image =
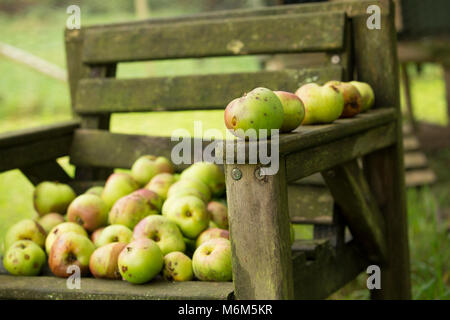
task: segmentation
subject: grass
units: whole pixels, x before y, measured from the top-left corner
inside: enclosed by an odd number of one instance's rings
[[[438,183],[430,187],[419,189],[411,189],[407,191],[413,294],[414,299],[450,299],[450,276],[449,272],[450,252],[450,244],[449,233],[444,230],[445,222],[442,217],[446,214],[450,216],[450,172],[447,167],[450,162],[450,150],[443,150],[429,156],[430,162],[438,177]],[[5,76],[0,78],[0,132],[8,131],[61,121],[70,119],[69,95],[66,84],[54,80],[7,60],[0,59],[0,73]],[[0,15],[0,25],[2,30],[1,41],[20,47],[63,67],[65,66],[62,32],[66,17],[65,11],[34,10],[18,19]],[[203,120],[203,129],[216,128],[224,129],[222,111],[193,111],[175,113],[157,112],[150,114],[135,114],[113,115],[111,123],[112,131],[117,132],[168,136],[176,128],[185,128],[193,134],[193,120]],[[251,57],[238,58],[219,58],[199,60],[182,60],[174,62],[162,61],[151,63],[137,63],[119,64],[118,75],[121,78],[202,73],[211,73],[258,70],[258,60]],[[9,226],[23,218],[32,218],[36,216],[32,203],[33,187],[18,170],[14,170],[0,174],[0,243]],[[422,74],[413,74],[412,89],[416,115],[419,119],[445,125],[447,120],[445,104],[445,95],[441,69],[434,65],[425,65]],[[331,297],[337,299],[367,299],[370,295],[365,287],[366,275],[362,274],[357,278]],[[83,18],[85,23],[94,23],[129,20],[134,18],[131,14],[116,12],[112,14],[89,16]],[[296,228],[297,236],[312,237],[311,228]],[[73,168],[68,163],[68,159],[64,158],[59,160],[66,170],[73,173]],[[171,12],[156,12],[157,15],[175,14]]]

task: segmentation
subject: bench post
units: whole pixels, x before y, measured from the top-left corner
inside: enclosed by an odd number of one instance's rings
[[[355,38],[355,58],[358,80],[368,82],[374,89],[376,100],[376,108],[383,107],[391,107],[396,109],[398,116],[396,124],[396,143],[392,146],[370,154],[364,158],[364,168],[368,183],[376,199],[385,221],[386,228],[387,262],[380,265],[381,273],[381,290],[373,290],[370,295],[375,299],[411,299],[410,269],[405,188],[402,138],[402,124],[399,95],[399,72],[396,45],[396,33],[394,21],[394,5],[391,0],[387,0],[390,14],[381,11],[381,29],[371,29],[367,27],[368,14],[355,17],[353,22]]]
[[[236,299],[293,299],[293,279],[288,208],[287,207],[287,189],[284,159],[280,159],[280,168],[277,174],[263,177],[258,175],[259,166],[248,164],[231,164],[225,165],[225,169],[230,226],[233,260],[233,273],[234,291]]]

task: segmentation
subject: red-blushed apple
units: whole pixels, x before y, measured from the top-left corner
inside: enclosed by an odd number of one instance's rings
[[[194,253],[192,261],[194,274],[199,280],[206,281],[228,281],[232,280],[231,244],[229,240],[222,238],[215,238],[204,243],[198,247]]]
[[[180,180],[189,179],[196,179],[202,182],[208,186],[213,196],[220,197],[225,191],[225,177],[223,172],[216,164],[207,162],[196,162],[182,172],[180,176]]]
[[[284,115],[283,122],[281,127],[280,132],[284,133],[289,132],[297,128],[302,122],[305,116],[305,109],[303,103],[300,98],[296,95],[292,93],[283,91],[274,91],[280,100],[283,107]]]
[[[208,227],[209,221],[209,215],[207,211],[205,203],[199,198],[192,196],[184,196],[180,197],[172,197],[165,202],[162,209],[162,215],[168,218],[169,220],[174,222],[180,229],[184,236],[193,239],[197,237],[200,233]]]
[[[163,202],[164,204],[164,199],[157,194],[156,192],[148,190],[149,189],[142,188],[132,193],[132,195],[137,195],[141,196],[146,199],[152,209],[153,208],[160,212],[162,208]]]
[[[362,98],[357,88],[351,84],[346,82],[334,81],[330,81],[325,84],[325,86],[330,86],[338,89],[342,93],[344,100],[344,108],[342,113],[340,117],[343,118],[349,118],[354,116],[359,113],[362,109],[363,105]]]
[[[167,194],[167,198],[173,197],[175,196],[179,197],[187,195],[192,195],[197,197],[203,200],[204,202],[208,202],[211,198],[211,192],[208,186],[199,180],[191,178],[185,178],[176,182],[172,185],[170,187]]]
[[[39,215],[42,216],[48,213],[54,212],[55,213],[65,214],[66,210],[68,206],[73,200],[77,196],[73,190],[69,185],[61,183],[44,181],[38,184],[35,189],[33,195],[34,206]]]
[[[172,252],[164,256],[164,262],[163,275],[164,279],[171,281],[189,281],[193,279],[192,260],[182,252]]]
[[[126,247],[126,243],[114,242],[115,243],[110,243],[96,249],[92,254],[90,258],[89,267],[91,273],[95,278],[116,279],[120,279],[122,278],[119,271],[118,262],[118,257],[122,250]]]
[[[69,206],[67,215],[70,222],[78,223],[80,225],[85,229],[90,232],[92,232],[97,229],[107,224],[108,214],[108,208],[102,198],[96,195],[92,194],[82,194],[75,199]]]
[[[138,284],[142,284],[148,282],[160,273],[163,267],[163,255],[158,245],[152,240],[145,238],[140,238],[130,243],[123,249],[119,255],[118,262],[119,271],[124,279],[131,283]]]
[[[148,215],[152,215],[159,214],[159,210],[154,206],[146,199],[142,196],[138,194],[131,194],[119,199],[114,205],[109,214],[109,224],[120,224],[125,226],[132,230],[138,222]]]
[[[46,232],[39,223],[33,220],[29,219],[25,219],[16,223],[9,228],[5,236],[4,243],[4,249],[6,250],[15,242],[19,240],[30,240],[34,242],[38,245],[42,247],[44,246],[46,237]]]
[[[58,225],[53,228],[49,233],[45,241],[45,249],[47,254],[50,254],[51,248],[54,242],[58,236],[64,233],[73,232],[74,232],[83,236],[88,237],[88,235],[85,229],[81,226],[75,223],[71,222],[65,222],[63,223]]]
[[[198,237],[196,241],[196,247],[198,247],[209,240],[217,238],[223,238],[229,240],[229,231],[227,230],[222,229],[218,228],[209,228],[201,233]]]
[[[13,275],[28,276],[35,276],[39,274],[46,260],[46,256],[42,248],[32,241],[30,240],[20,240],[13,243],[6,252],[3,260],[3,264],[5,268],[9,273]]]
[[[101,197],[102,193],[103,193],[104,187],[102,186],[96,186],[92,187],[85,191],[85,194],[93,194]]]
[[[174,169],[172,164],[167,158],[163,157],[158,157],[151,155],[145,155],[138,158],[132,166],[131,170],[131,174],[134,179],[142,186],[146,185],[153,177],[160,173],[173,173]]]
[[[114,205],[116,201],[138,189],[139,187],[138,183],[127,173],[119,172],[121,173],[114,173],[109,176],[105,184],[101,197],[108,207],[109,209]]]
[[[61,214],[55,213],[49,213],[39,218],[37,221],[43,228],[46,232],[47,233],[54,227],[59,224],[65,222],[65,218]]]
[[[185,245],[182,234],[176,224],[165,217],[158,215],[151,215],[141,220],[135,227],[133,233],[133,239],[146,238],[151,239],[157,243],[164,255],[174,251],[178,251],[185,252]]]
[[[374,105],[375,99],[374,93],[372,88],[368,83],[356,81],[351,81],[350,84],[356,87],[360,94],[362,98],[362,107],[361,112],[367,111],[368,110]]]
[[[210,201],[207,206],[207,210],[209,214],[210,218],[210,222],[211,221],[219,228],[224,229],[228,229],[229,226],[228,221],[228,213],[227,206],[223,203],[219,201]]]
[[[70,276],[71,274],[68,269],[70,266],[74,265],[79,267],[81,276],[89,275],[89,263],[90,257],[95,250],[95,246],[86,236],[73,232],[68,232],[62,234],[57,237],[52,246],[50,251],[48,263],[52,273],[56,276],[65,278]]]
[[[131,230],[125,226],[120,224],[111,225],[106,227],[102,232],[94,244],[99,247],[106,245],[110,243],[118,242],[125,243],[125,244],[129,243],[133,234]]]
[[[172,184],[176,182],[174,175],[167,173],[160,173],[156,175],[155,175],[145,187],[145,188],[154,192],[158,194],[161,198],[165,200],[167,198],[167,194],[168,190]]]
[[[98,229],[97,229],[93,232],[92,233],[90,236],[91,241],[93,242],[96,247],[98,247],[97,243],[98,239],[102,232],[105,228],[106,227],[102,227]]]

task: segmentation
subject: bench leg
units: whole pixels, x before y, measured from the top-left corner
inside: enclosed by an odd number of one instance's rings
[[[287,188],[284,161],[280,161],[280,171],[275,175],[262,177],[258,176],[258,166],[246,164],[242,165],[226,165],[225,169],[230,226],[230,234],[232,243],[234,292],[237,299],[293,299],[293,283],[291,249],[289,235],[289,218],[287,206]]]

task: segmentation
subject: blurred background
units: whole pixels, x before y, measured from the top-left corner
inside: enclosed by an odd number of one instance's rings
[[[411,153],[420,154],[422,160],[412,165],[409,171],[427,173],[416,177],[415,183],[410,183],[407,191],[413,290],[413,298],[418,299],[450,299],[450,293],[450,133],[450,129],[445,77],[450,84],[449,33],[450,1],[434,0],[435,7],[430,6],[431,1],[403,0],[398,7],[397,22],[402,85],[402,108],[405,120],[404,132],[411,146]],[[69,5],[78,4],[81,9],[81,25],[88,25],[191,14],[208,11],[247,8],[294,3],[300,1],[264,0],[190,0],[112,0],[0,0],[0,133],[71,119],[70,100],[68,86],[64,79],[65,69],[65,56],[63,34],[68,16],[66,9]],[[288,65],[293,57],[228,57],[205,59],[118,64],[118,78],[247,71],[254,71],[282,63]],[[113,115],[111,122],[111,131],[120,132],[170,136],[172,130],[181,127],[193,131],[192,120],[203,120],[204,128],[224,128],[222,111],[197,111],[189,112]],[[0,242],[8,226],[23,218],[35,216],[31,199],[33,187],[18,170],[0,173]],[[342,299],[365,299],[369,298],[365,283],[366,276],[364,274],[331,297]],[[65,157],[59,161],[70,174],[73,170]]]

